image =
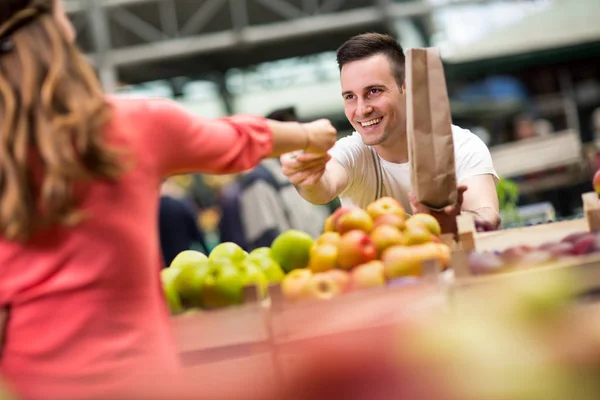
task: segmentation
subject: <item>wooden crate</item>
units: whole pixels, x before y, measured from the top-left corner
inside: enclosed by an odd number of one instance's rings
[[[472,214],[464,214],[457,217],[459,243],[449,243],[450,246],[468,251],[500,251],[512,246],[521,245],[537,246],[547,242],[558,241],[572,233],[589,231],[594,232],[600,232],[600,202],[595,192],[582,194],[584,217],[578,219],[537,225],[519,228],[514,228],[482,233],[477,233]]]

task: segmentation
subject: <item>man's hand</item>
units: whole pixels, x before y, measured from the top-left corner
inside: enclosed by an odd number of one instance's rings
[[[443,233],[452,233],[457,234],[456,217],[463,212],[469,212],[473,217],[476,229],[479,232],[494,231],[499,225],[500,221],[499,215],[491,208],[483,208],[476,210],[462,210],[464,195],[468,188],[466,185],[459,185],[457,188],[458,192],[456,204],[445,207],[442,211],[436,211],[418,203],[411,192],[408,196],[414,213],[425,213],[434,216],[440,224]]]
[[[440,225],[442,233],[450,233],[457,234],[457,227],[456,218],[460,213],[463,201],[463,195],[467,188],[465,185],[459,185],[457,188],[458,191],[456,204],[445,207],[442,211],[435,211],[419,203],[413,194],[409,192],[408,196],[414,213],[422,213],[429,214],[435,217]]]
[[[298,186],[308,186],[313,185],[319,182],[325,172],[326,163],[332,158],[328,153],[323,154],[319,154],[299,152],[285,153],[280,158],[283,173],[287,176],[291,183]]]

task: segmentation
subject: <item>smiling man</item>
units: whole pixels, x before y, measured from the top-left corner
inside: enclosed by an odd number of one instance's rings
[[[442,225],[452,225],[451,221],[462,211],[472,213],[479,230],[495,230],[500,224],[496,189],[497,175],[494,169],[489,151],[483,142],[470,131],[452,125],[454,143],[457,180],[459,184],[459,204],[439,212],[432,211],[415,202],[411,194],[410,169],[406,126],[405,58],[402,48],[392,36],[372,33],[352,37],[337,50],[337,59],[340,70],[342,93],[345,105],[345,114],[355,130],[353,134],[338,141],[326,156],[306,153],[287,154],[281,157],[283,171],[305,199],[315,204],[324,204],[339,196],[343,205],[355,205],[363,208],[376,199],[385,196],[390,196],[400,201],[408,212],[427,212],[436,216]]]

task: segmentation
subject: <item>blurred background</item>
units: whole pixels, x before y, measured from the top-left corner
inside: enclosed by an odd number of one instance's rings
[[[445,66],[454,124],[470,129],[489,145],[497,171],[502,178],[498,188],[505,226],[523,225],[575,217],[581,213],[581,193],[591,190],[591,174],[597,169],[600,140],[600,1],[594,0],[67,0],[68,11],[78,31],[79,43],[96,66],[106,90],[130,96],[157,96],[173,98],[197,115],[214,118],[240,112],[265,115],[287,108],[285,119],[310,120],[323,117],[331,119],[343,136],[351,132],[344,114],[334,50],[352,35],[372,31],[394,34],[404,48],[439,46]],[[200,247],[210,247],[222,240],[223,220],[227,207],[238,209],[237,224],[243,224],[244,213],[236,198],[246,173],[241,176],[188,176],[172,178],[165,186],[162,195],[184,201],[194,211],[202,237]],[[323,213],[336,207],[334,202]],[[277,175],[276,165],[270,172]]]

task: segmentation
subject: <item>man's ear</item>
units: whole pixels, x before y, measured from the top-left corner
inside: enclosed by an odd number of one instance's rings
[[[402,94],[406,94],[406,81],[404,81],[401,86],[400,89],[400,90]]]

